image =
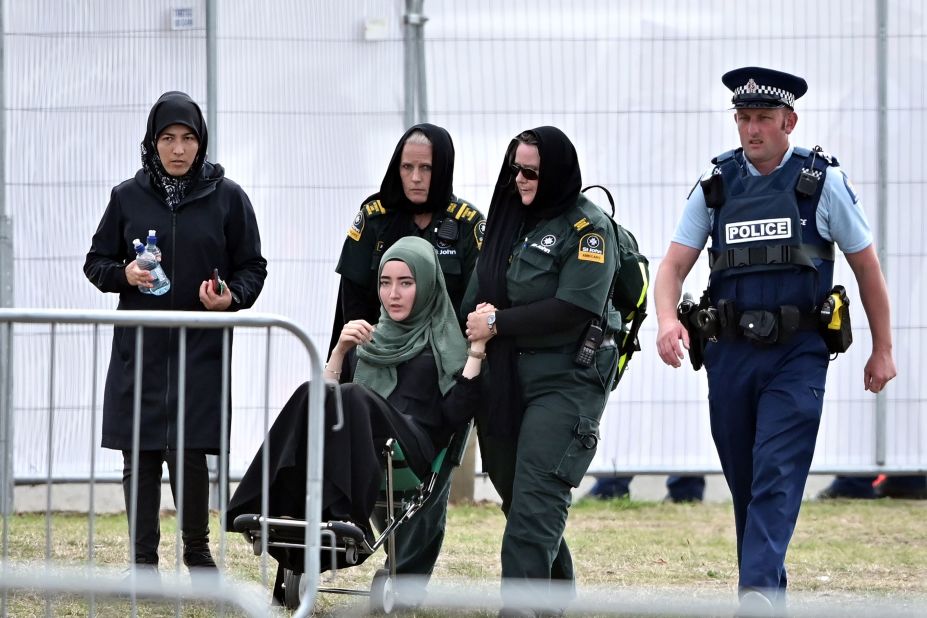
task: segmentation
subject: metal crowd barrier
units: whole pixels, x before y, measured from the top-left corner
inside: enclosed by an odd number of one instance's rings
[[[227,606],[250,616],[268,615],[271,611],[267,586],[267,561],[266,546],[261,564],[262,588],[241,580],[227,573],[226,505],[228,501],[229,400],[231,372],[231,328],[266,329],[264,437],[267,433],[269,409],[266,391],[271,362],[270,345],[272,329],[281,329],[294,337],[307,351],[307,378],[314,384],[322,384],[322,362],[314,345],[302,328],[286,318],[270,314],[151,311],[0,309],[0,514],[3,523],[0,550],[0,616],[9,615],[11,590],[43,596],[46,615],[52,615],[52,604],[68,595],[86,597],[88,615],[96,615],[98,598],[129,599],[135,617],[138,599],[152,599],[162,602],[172,601],[179,616],[184,601],[215,602],[223,615]],[[131,502],[135,505],[138,494],[138,455],[143,345],[146,327],[175,328],[179,336],[178,365],[178,419],[176,499],[177,517],[175,574],[160,580],[131,567],[127,577],[125,561],[106,565],[98,559],[97,550],[94,485],[96,481],[95,452],[99,447],[97,427],[101,399],[94,379],[89,409],[90,439],[89,507],[87,511],[87,558],[78,564],[56,561],[52,521],[53,454],[70,436],[56,436],[56,375],[60,374],[56,335],[63,325],[92,325],[92,368],[100,366],[100,326],[136,327],[133,439]],[[223,329],[223,356],[219,476],[220,507],[218,575],[187,578],[181,574],[181,516],[183,509],[184,398],[186,383],[186,344],[188,328]],[[19,369],[14,362],[14,324],[26,329],[28,325],[48,325],[47,407],[44,415],[47,425],[46,494],[44,560],[21,560],[10,552],[10,520],[13,515],[14,477],[13,454],[16,447],[13,402],[14,377]],[[320,516],[323,458],[324,388],[311,388],[309,397],[308,424],[305,560],[305,594],[295,616],[309,616],[315,601],[319,578]],[[133,564],[137,509],[133,509],[129,526],[129,564]],[[265,457],[263,486],[267,486],[268,469]]]

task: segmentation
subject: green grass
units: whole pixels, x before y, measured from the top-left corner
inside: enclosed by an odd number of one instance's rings
[[[581,500],[571,510],[566,536],[571,547],[580,586],[725,594],[735,595],[737,577],[732,513],[729,503],[675,504],[618,501]],[[814,502],[805,504],[787,557],[791,592],[870,598],[925,597],[927,586],[927,502],[883,500]],[[435,578],[440,581],[469,582],[490,587],[496,586],[500,575],[499,554],[504,521],[497,504],[477,504],[451,507],[444,550],[436,568]],[[84,515],[62,514],[53,516],[53,559],[76,566],[87,560],[87,519]],[[43,561],[45,553],[45,518],[40,515],[21,515],[10,519],[9,555],[17,561]],[[126,562],[126,526],[124,516],[97,516],[94,549],[96,563],[121,568]],[[227,570],[236,578],[259,583],[259,561],[239,535],[227,536]],[[382,558],[376,555],[361,566],[340,572],[334,585],[341,587],[367,587]],[[44,601],[34,593],[12,593],[8,608],[10,616],[44,615]],[[175,521],[169,513],[162,517],[161,571],[173,570]],[[321,595],[316,609],[320,616],[343,610],[348,603],[357,608],[362,601],[352,597]],[[55,599],[53,616],[86,615],[86,601],[80,598]],[[128,605],[123,601],[100,602],[97,608],[100,616],[127,616]],[[173,616],[173,605],[144,604],[139,611],[140,616]],[[184,604],[183,616],[213,616],[217,611],[214,606]],[[415,612],[421,616],[439,616],[440,612]],[[269,562],[271,580],[275,563]]]

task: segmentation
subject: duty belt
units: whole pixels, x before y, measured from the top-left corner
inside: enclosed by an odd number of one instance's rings
[[[709,308],[706,315],[714,315],[717,323],[712,326],[710,318],[700,312],[699,325],[704,337],[710,339],[727,339],[743,337],[759,344],[773,344],[786,342],[798,331],[818,330],[819,320],[817,311],[801,313],[796,306],[789,305],[781,306],[778,311],[758,310],[734,311],[732,302],[719,301],[719,308]]]

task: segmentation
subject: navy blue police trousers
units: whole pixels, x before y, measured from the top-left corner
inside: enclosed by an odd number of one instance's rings
[[[819,428],[829,356],[822,338],[814,331],[799,331],[786,343],[759,345],[743,338],[726,339],[708,345],[704,356],[708,375],[711,430],[726,480],[733,497],[736,531],[740,591],[760,589],[774,601],[784,601],[787,580],[785,558],[798,516]]]

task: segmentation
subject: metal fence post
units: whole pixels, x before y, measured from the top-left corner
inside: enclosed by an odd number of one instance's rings
[[[217,107],[217,56],[218,50],[217,35],[218,21],[216,0],[206,0],[206,32],[207,96],[207,126],[209,130],[209,139],[208,152],[210,160],[217,161],[218,146]]]
[[[887,244],[888,156],[887,92],[888,52],[887,32],[888,28],[887,0],[878,0],[876,9],[877,13],[877,108],[877,214],[876,248],[883,273],[887,277]],[[875,441],[876,463],[882,467],[886,462],[887,420],[886,394],[884,390],[876,394],[875,421]]]
[[[8,520],[14,509],[13,432],[12,385],[12,323],[0,325],[0,398],[0,517],[2,521],[0,557],[5,562],[8,553]],[[5,159],[6,131],[5,65],[5,20],[6,2],[0,0],[0,308],[13,306],[13,243],[11,218],[7,217]],[[0,603],[0,614],[7,615],[7,594],[4,589]]]
[[[409,128],[415,124],[427,121],[426,85],[425,72],[424,41],[424,25],[428,18],[423,15],[423,0],[406,0],[406,11],[403,17],[405,109],[404,114],[405,128]]]

